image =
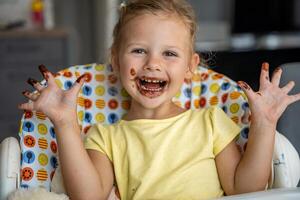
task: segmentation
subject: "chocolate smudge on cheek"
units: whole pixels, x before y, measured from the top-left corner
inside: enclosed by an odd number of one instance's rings
[[[134,68],[131,68],[130,70],[130,74],[131,76],[135,76],[136,74],[136,72]],[[136,77],[135,77],[131,80],[136,81]],[[135,86],[136,85],[132,84],[132,88],[135,88]]]
[[[132,68],[130,69],[130,73],[133,77],[134,76],[136,75],[136,70],[135,72],[134,68]]]

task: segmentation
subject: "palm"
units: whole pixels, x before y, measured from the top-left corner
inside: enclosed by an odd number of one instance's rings
[[[43,112],[50,120],[55,122],[70,118],[71,117],[76,116],[76,106],[77,96],[83,82],[82,80],[83,76],[79,77],[76,82],[70,90],[64,91],[57,86],[54,80],[54,78],[50,72],[43,70],[43,75],[47,77],[47,82],[48,86],[46,87],[41,86],[39,83],[33,83],[34,87],[37,89],[38,93],[32,93],[26,92],[23,94],[31,100],[27,103],[20,105],[21,109],[29,110],[33,110]]]
[[[264,115],[264,117],[270,121],[275,122],[277,121],[284,111],[288,105],[289,103],[289,96],[283,92],[281,88],[277,87],[272,84],[269,85],[269,86],[263,89],[259,90],[259,92],[254,94],[254,98],[249,99],[250,109],[254,116],[259,115]]]
[[[39,97],[35,102],[35,110],[40,111],[47,115],[50,119],[56,119],[60,117],[63,117],[64,114],[71,113],[76,107],[76,95],[75,95],[69,91],[64,91],[57,87],[57,86],[55,87],[49,87],[44,89],[41,93]]]
[[[287,95],[293,87],[295,82],[289,82],[288,84],[281,88],[279,86],[280,79],[282,71],[279,67],[274,73],[270,82],[269,78],[268,63],[264,63],[260,78],[260,87],[258,92],[253,92],[247,84],[243,82],[239,82],[240,85],[244,90],[248,98],[251,111],[253,117],[258,116],[262,117],[267,120],[271,123],[276,123],[289,104],[290,104],[300,99],[300,94],[294,95]]]

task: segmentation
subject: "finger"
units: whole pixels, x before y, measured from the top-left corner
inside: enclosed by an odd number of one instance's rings
[[[39,65],[39,67],[38,67],[43,76],[48,83],[50,85],[51,85],[55,82],[54,79],[54,75],[44,66],[46,65]]]
[[[280,80],[282,73],[282,69],[279,67],[277,67],[274,71],[272,77],[272,81],[271,79],[272,84],[276,84],[274,85],[279,86]]]
[[[18,108],[22,110],[26,110],[33,111],[34,109],[34,102],[30,101],[29,102],[21,104],[18,105]]]
[[[45,88],[36,80],[31,78],[30,78],[26,81],[31,85],[37,90],[40,92]]]
[[[260,78],[260,87],[259,91],[260,90],[266,87],[269,82],[269,63],[265,62],[263,63],[262,64]]]
[[[27,91],[23,91],[22,94],[29,99],[33,101],[36,101],[40,94],[40,93],[36,91],[31,93],[32,92],[30,92],[26,90]]]
[[[300,93],[297,94],[289,96],[290,102],[291,103],[293,103],[300,100]]]
[[[42,64],[43,65],[39,65],[38,67],[44,78],[47,80],[49,79],[49,75],[48,74],[49,70]]]
[[[245,93],[246,95],[249,99],[253,99],[255,97],[255,93],[254,92],[251,88],[246,82],[242,81],[239,81],[237,82],[238,84]]]
[[[285,94],[289,93],[293,88],[295,86],[295,82],[293,81],[291,81],[283,87],[282,90]]]
[[[75,82],[70,90],[71,94],[72,93],[78,94],[83,84],[86,80],[87,79],[87,75],[85,74],[84,74],[79,77],[78,78]]]

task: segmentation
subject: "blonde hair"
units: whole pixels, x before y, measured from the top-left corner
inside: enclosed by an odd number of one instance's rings
[[[189,30],[190,34],[191,42],[191,52],[193,53],[195,48],[195,44],[197,27],[196,18],[193,9],[190,4],[185,1],[187,0],[130,0],[126,2],[128,3],[123,2],[120,7],[120,13],[119,20],[115,26],[113,32],[113,42],[111,48],[111,55],[115,55],[120,46],[121,41],[122,37],[121,35],[122,29],[128,20],[129,20],[136,16],[147,13],[156,14],[159,12],[164,12],[170,14],[175,14],[182,20]]]

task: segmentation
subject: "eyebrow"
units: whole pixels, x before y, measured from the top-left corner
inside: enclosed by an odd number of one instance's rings
[[[163,46],[168,49],[177,49],[181,51],[185,51],[183,49],[177,46],[167,45]],[[128,43],[130,44],[126,45],[126,49],[130,47],[131,46],[137,45],[140,46],[147,46],[145,44],[141,43]]]
[[[126,49],[131,46],[139,45],[140,46],[145,46],[145,44],[139,43],[128,43],[130,44],[126,45]]]
[[[183,51],[183,49],[177,46],[172,46],[166,45],[168,46],[164,46],[169,49],[169,48],[172,49],[177,49]]]

